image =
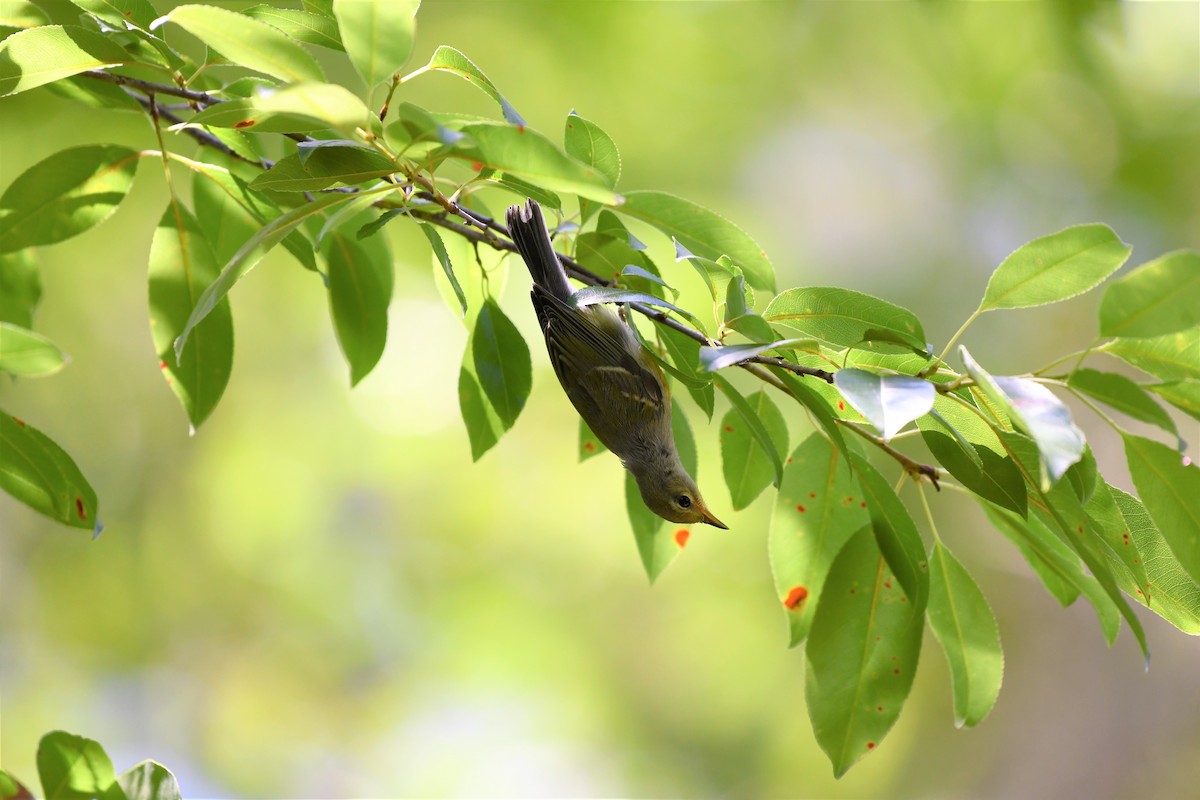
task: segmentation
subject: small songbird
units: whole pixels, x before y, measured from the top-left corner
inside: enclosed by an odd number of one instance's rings
[[[703,523],[727,529],[707,508],[695,484],[682,465],[673,439],[669,390],[660,368],[649,358],[625,322],[603,305],[576,306],[565,269],[553,248],[540,207],[530,199],[524,206],[510,206],[506,216],[510,235],[533,277],[532,300],[556,375],[573,405],[598,439],[617,456],[634,477],[646,506],[659,517],[676,523]]]

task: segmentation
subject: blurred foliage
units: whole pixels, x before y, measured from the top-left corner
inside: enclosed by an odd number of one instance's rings
[[[351,393],[332,332],[312,323],[325,316],[325,289],[277,250],[239,289],[233,307],[239,337],[230,391],[194,439],[159,377],[159,351],[147,333],[142,267],[162,210],[162,171],[145,170],[110,221],[79,238],[37,251],[45,288],[36,326],[72,358],[51,381],[5,381],[0,398],[14,414],[53,422],[103,499],[107,533],[90,546],[0,495],[0,724],[5,769],[32,776],[37,735],[61,726],[96,736],[122,764],[149,755],[173,767],[188,796],[531,795],[773,795],[822,797],[1185,794],[1200,746],[1190,642],[1144,616],[1156,658],[1148,680],[1127,642],[1106,654],[1081,603],[1060,614],[1013,549],[957,497],[938,496],[942,533],[992,600],[1008,650],[1005,695],[987,722],[968,736],[955,735],[943,660],[927,657],[889,744],[836,784],[805,722],[801,654],[786,650],[764,544],[770,503],[759,499],[738,515],[733,534],[694,530],[684,556],[650,593],[624,520],[620,470],[610,457],[576,464],[576,421],[543,361],[534,356],[533,392],[518,424],[475,465],[456,410],[456,370],[467,336],[437,298],[425,236],[396,224],[385,228],[396,259],[390,342],[375,370]],[[1102,219],[1138,245],[1135,262],[1197,242],[1200,176],[1200,10],[1193,4],[492,3],[442,1],[423,8],[413,63],[423,63],[440,43],[467,51],[535,129],[555,132],[572,106],[620,143],[622,187],[664,187],[740,220],[773,256],[781,285],[839,285],[886,297],[917,311],[934,342],[947,340],[1012,245],[1074,223]],[[7,100],[0,138],[0,186],[70,142],[157,144],[142,117],[84,110],[42,89]],[[1096,298],[979,321],[967,339],[973,353],[1001,374],[1029,366],[1028,355],[1052,341],[1054,354],[1090,342]],[[405,86],[393,101],[495,116],[495,102],[456,79],[432,76]],[[701,481],[719,472],[717,426],[697,430]],[[1119,441],[1092,442],[1106,475],[1121,461]],[[63,0],[36,3],[51,21],[71,20],[79,10]],[[525,309],[525,280],[503,289],[505,308]],[[355,75],[317,53],[329,77],[353,85]],[[532,314],[512,314],[525,339],[538,335]],[[1194,421],[1179,419],[1182,438],[1200,442]],[[1097,762],[1094,753],[1119,749],[1128,757]],[[700,280],[684,296],[705,296]]]

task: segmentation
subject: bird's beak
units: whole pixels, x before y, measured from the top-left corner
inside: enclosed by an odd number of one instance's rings
[[[706,507],[702,507],[700,510],[702,517],[702,522],[724,530],[728,530],[728,527],[713,515]]]

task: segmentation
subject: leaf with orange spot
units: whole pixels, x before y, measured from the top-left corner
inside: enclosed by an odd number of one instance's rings
[[[772,481],[775,474],[773,464],[738,413],[732,409],[723,417],[720,438],[723,472],[734,510],[739,510],[749,505]],[[788,429],[782,414],[764,390],[760,390],[747,399],[748,406],[758,417],[768,435],[780,452],[788,452]]]
[[[625,484],[626,508],[642,562],[652,584],[682,549],[675,538],[675,528],[666,527],[665,522],[648,509],[642,500],[636,483],[631,474],[626,471]],[[672,422],[675,439],[681,462],[690,475],[698,481],[696,447],[691,428],[677,401],[672,401]]]
[[[35,510],[65,525],[99,532],[101,526],[97,518],[97,498],[95,492],[72,458],[55,443],[34,427],[0,411],[0,488]]]

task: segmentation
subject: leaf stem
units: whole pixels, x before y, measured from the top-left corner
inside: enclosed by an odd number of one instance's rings
[[[978,309],[970,315],[953,335],[947,343],[942,352],[936,360],[936,363],[944,363],[945,356],[949,353],[954,344],[959,340],[966,330],[982,313],[981,309]]]
[[[884,439],[869,432],[853,423],[838,419],[839,424],[852,431],[873,444],[899,462],[905,470],[905,472],[915,480],[919,480],[919,476],[925,476],[939,492],[940,472],[937,467],[917,462],[889,445]]]

